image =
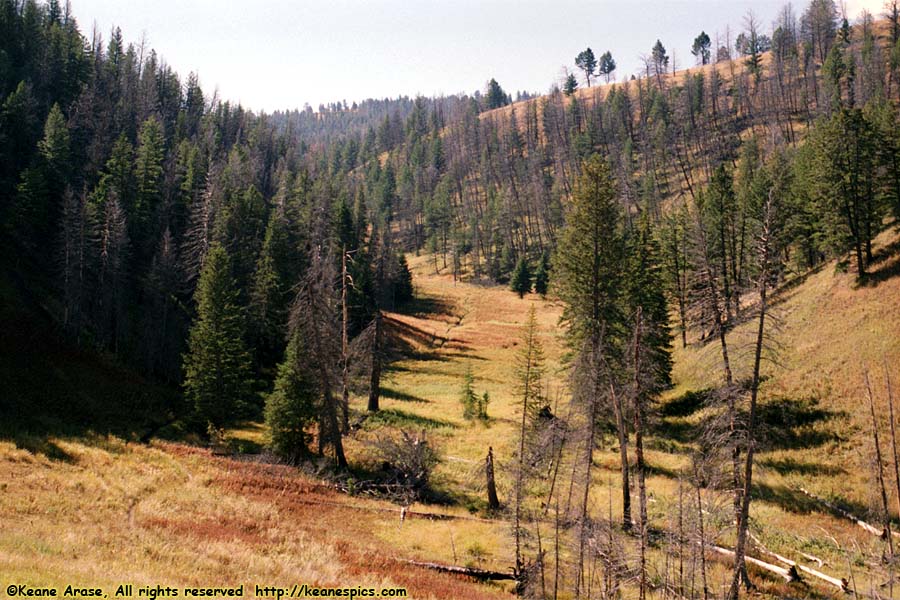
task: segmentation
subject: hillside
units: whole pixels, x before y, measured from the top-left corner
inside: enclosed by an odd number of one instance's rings
[[[506,572],[513,560],[508,522],[485,510],[482,462],[488,446],[494,446],[501,500],[508,504],[512,485],[503,465],[512,461],[516,408],[510,382],[522,324],[532,303],[538,307],[541,338],[552,361],[559,359],[558,308],[531,295],[522,300],[504,288],[455,282],[449,274],[435,274],[430,256],[411,260],[418,300],[414,310],[387,315],[391,326],[406,336],[408,357],[394,364],[384,384],[383,411],[348,438],[350,456],[365,463],[366,440],[392,426],[425,430],[443,459],[434,476],[435,488],[452,498],[450,505],[413,505],[402,522],[396,504],[337,492],[332,486],[286,467],[211,455],[209,450],[156,440],[145,446],[103,432],[48,436],[44,445],[27,445],[7,436],[0,444],[0,573],[33,585],[80,583],[112,586],[126,579],[138,585],[183,585],[304,582],[325,585],[407,586],[414,598],[484,598],[508,594],[509,587],[479,584],[407,565],[402,559],[469,565]],[[772,338],[781,350],[778,361],[767,366],[763,410],[770,434],[761,453],[751,529],[770,550],[799,559],[801,551],[825,560],[822,570],[837,577],[852,577],[861,590],[886,576],[870,557],[878,554],[879,540],[799,493],[802,487],[865,516],[872,503],[871,443],[860,370],[870,368],[880,414],[885,414],[881,364],[885,360],[895,379],[900,353],[900,323],[894,317],[900,301],[899,259],[886,252],[900,242],[893,229],[876,240],[880,260],[869,287],[856,288],[851,275],[834,271],[834,262],[791,283],[776,296],[780,329]],[[675,386],[661,402],[661,418],[648,445],[652,527],[671,531],[679,500],[679,469],[686,467],[691,425],[704,413],[691,394],[717,383],[716,347],[695,342],[675,353]],[[609,440],[597,456],[593,506],[619,511],[615,479],[618,453]],[[488,424],[464,422],[458,398],[464,371],[471,366],[477,392],[490,392]],[[817,584],[792,591],[762,575],[757,582],[776,593],[828,594]],[[250,425],[231,432],[235,440],[262,441],[265,433]],[[654,577],[669,576],[662,553],[654,551]],[[748,335],[753,323],[746,323],[729,334],[735,347]],[[710,564],[711,581],[725,581],[727,569]],[[564,390],[564,376],[553,373],[551,389]],[[438,521],[415,513],[446,514]],[[549,547],[553,522],[543,530]],[[721,500],[709,490],[710,507]],[[728,545],[730,533],[723,532],[719,543]],[[353,406],[361,410],[365,399],[357,398]],[[737,373],[747,371],[739,358]]]

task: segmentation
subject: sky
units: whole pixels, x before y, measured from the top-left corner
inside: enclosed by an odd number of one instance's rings
[[[188,72],[198,72],[203,90],[253,110],[281,110],[345,100],[349,103],[367,98],[468,93],[484,88],[489,78],[496,78],[507,92],[546,92],[560,77],[564,67],[574,70],[574,56],[588,46],[598,55],[609,49],[618,63],[619,80],[636,71],[658,37],[681,69],[695,64],[689,46],[702,29],[714,40],[730,26],[733,39],[750,9],[768,33],[784,0],[441,0],[72,0],[72,10],[84,35],[89,37],[95,26],[107,42],[113,25],[121,28],[126,41],[136,43],[142,39],[185,79]],[[846,13],[854,19],[864,7],[876,15],[882,11],[883,0],[846,0]],[[801,13],[806,0],[794,2],[794,13]]]

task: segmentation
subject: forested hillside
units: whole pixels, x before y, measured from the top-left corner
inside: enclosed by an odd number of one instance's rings
[[[0,0],[0,311],[7,333],[0,342],[0,434],[33,452],[66,456],[51,436],[110,434],[145,444],[161,436],[303,468],[342,491],[401,503],[465,505],[490,524],[511,524],[513,591],[529,597],[730,597],[752,586],[746,565],[796,581],[804,570],[770,551],[754,536],[751,500],[775,503],[773,488],[753,471],[759,459],[799,461],[775,454],[773,405],[797,419],[783,435],[821,426],[813,408],[780,403],[776,393],[810,393],[806,380],[827,364],[815,393],[838,415],[833,389],[869,403],[849,409],[846,460],[855,461],[872,427],[876,457],[845,494],[803,505],[840,514],[839,503],[883,530],[887,548],[858,550],[853,559],[861,579],[894,581],[892,496],[900,497],[890,375],[896,380],[897,333],[872,291],[896,276],[900,207],[900,4],[889,2],[883,15],[843,16],[833,0],[812,0],[797,13],[787,5],[770,30],[748,14],[738,35],[715,48],[706,31],[691,35],[696,66],[676,72],[661,39],[648,50],[641,73],[617,77],[614,49],[596,57],[590,48],[569,59],[576,66],[544,96],[509,95],[494,78],[473,95],[366,100],[264,114],[204,93],[199,74],[178,75],[153,50],[124,40],[119,30],[87,39],[59,1]],[[798,350],[814,342],[788,324],[789,336],[780,338],[784,306],[808,320],[866,315],[832,339],[853,369],[826,353],[819,362]],[[817,290],[841,290],[847,304],[809,315]],[[487,452],[483,486],[447,463],[480,464]],[[881,357],[850,345],[873,343],[859,331],[883,331]],[[453,338],[474,310],[483,337]],[[816,569],[817,582],[862,593],[851,580],[830,582]],[[873,393],[867,369],[884,371],[884,385]],[[867,484],[878,491],[869,511],[858,496]],[[398,408],[394,402],[437,403],[419,412]],[[831,560],[849,559],[841,547],[826,551]],[[520,315],[526,294],[538,308]],[[777,596],[785,589],[769,582],[762,589]],[[706,567],[717,554],[728,568]],[[802,372],[802,386],[782,376]]]

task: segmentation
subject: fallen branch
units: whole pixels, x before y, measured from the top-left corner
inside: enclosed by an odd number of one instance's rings
[[[886,529],[880,529],[855,516],[851,513],[828,501],[814,494],[803,488],[796,488],[803,494],[826,507],[836,514],[844,518],[853,522],[866,531],[885,540],[887,536]],[[900,532],[892,532],[892,536],[896,537],[900,537]]]
[[[515,580],[516,578],[513,572],[506,572],[492,571],[474,568],[428,562],[424,562],[409,560],[405,560],[402,562],[415,566],[442,572],[467,576],[483,581],[510,580]]]
[[[848,579],[838,579],[806,566],[798,563],[774,552],[766,548],[756,536],[750,533],[750,536],[757,545],[759,551],[787,565],[796,572],[800,571],[824,581],[842,591],[843,592],[850,592]]]
[[[813,555],[798,551],[798,555],[799,554],[809,561],[817,563],[820,568],[824,566],[825,562],[824,560],[820,558]]]

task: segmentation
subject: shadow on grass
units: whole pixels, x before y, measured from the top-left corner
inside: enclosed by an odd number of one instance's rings
[[[900,251],[900,238],[892,243],[879,249],[875,254],[869,265],[869,270],[860,283],[862,286],[871,287],[876,287],[881,283],[894,277],[900,276],[900,258],[896,258]],[[877,265],[881,265],[878,269],[873,269]]]
[[[660,406],[659,414],[663,417],[684,417],[689,416],[702,408],[708,401],[711,392],[710,388],[697,391],[693,390],[685,392],[684,394],[665,403]]]
[[[430,331],[395,319],[386,319],[386,329],[388,341],[388,353],[391,360],[409,359],[423,361],[447,361],[454,356],[469,356],[465,353],[472,348],[456,339],[452,340],[434,331]],[[452,348],[454,352],[442,351],[448,348]]]
[[[396,312],[403,315],[419,317],[433,316],[437,315],[442,316],[455,316],[453,310],[454,307],[452,303],[440,298],[428,296],[417,296],[397,308]]]
[[[42,455],[52,461],[70,463],[74,462],[73,457],[65,451],[55,442],[51,440],[45,435],[37,435],[26,433],[13,434],[7,437],[0,434],[0,439],[4,438],[11,442],[19,449],[25,450],[35,455]]]
[[[760,431],[760,441],[759,450],[764,451],[794,449],[807,449],[821,446],[830,442],[838,442],[844,440],[835,428],[824,426],[834,420],[847,417],[847,413],[842,411],[833,411],[820,407],[817,398],[790,399],[781,397],[769,400],[759,405],[757,414]]]
[[[372,428],[384,426],[390,426],[400,428],[426,429],[451,428],[457,428],[458,426],[452,422],[438,419],[434,419],[411,413],[398,409],[382,409],[375,413],[369,415],[366,419],[364,426],[367,428]]]
[[[845,519],[842,515],[836,513],[821,503],[799,491],[783,485],[772,485],[759,482],[753,484],[752,497],[757,500],[761,500],[778,506],[787,512],[798,514],[808,514],[816,512],[829,514],[840,519]],[[848,501],[843,498],[828,498],[828,501],[859,518],[870,519],[869,510],[862,504]]]
[[[426,403],[430,403],[431,401],[421,397],[405,392],[388,387],[382,386],[380,392],[383,398],[391,399],[405,402]]]
[[[843,440],[838,428],[830,425],[832,421],[846,418],[848,413],[821,408],[817,399],[812,397],[796,399],[780,397],[761,402],[757,409],[757,451],[790,450],[815,448],[830,442],[838,442]],[[676,415],[660,419],[653,427],[653,434],[662,440],[669,440],[684,444],[695,443],[707,432],[723,426],[722,411],[724,407],[714,406],[720,402],[712,389],[699,393],[689,393],[668,403],[662,407],[663,414]],[[699,419],[689,420],[685,418],[706,406],[712,406],[713,410]],[[737,419],[739,423],[746,423],[748,416],[744,408],[738,412]],[[740,406],[745,407],[747,403],[742,400]]]
[[[808,462],[804,462],[791,458],[773,459],[775,458],[767,458],[758,461],[759,466],[765,468],[773,470],[782,475],[820,475],[835,476],[848,473],[844,468],[824,464]]]

